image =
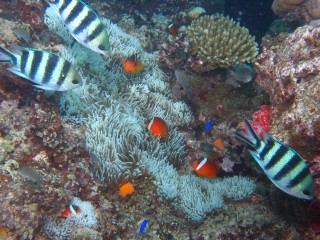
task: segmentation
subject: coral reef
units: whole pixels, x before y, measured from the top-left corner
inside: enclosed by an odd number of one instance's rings
[[[272,4],[272,8],[273,12],[277,15],[284,16],[286,16],[292,19],[302,17],[307,21],[318,19],[320,18],[320,1],[318,0],[274,0]]]
[[[302,5],[306,0],[274,0],[272,4],[272,9],[275,14],[279,15],[286,14],[286,13],[295,11],[298,7]]]
[[[104,18],[104,22],[110,35],[111,51],[110,55],[102,57],[82,47],[72,39],[59,20],[50,15],[49,8],[44,18],[49,30],[40,28],[43,32],[34,31],[32,42],[37,48],[50,49],[72,62],[84,78],[84,85],[79,89],[47,98],[27,82],[9,73],[1,65],[0,84],[0,195],[0,236],[9,239],[139,239],[241,239],[272,238],[276,234],[280,239],[293,238],[301,239],[315,237],[306,224],[306,208],[299,209],[300,203],[288,204],[288,213],[293,207],[298,216],[288,219],[273,210],[285,205],[275,197],[268,197],[270,185],[260,183],[265,181],[244,164],[249,159],[240,157],[241,147],[235,144],[232,136],[238,123],[268,101],[260,90],[251,82],[243,84],[237,89],[225,83],[226,71],[220,70],[199,74],[190,70],[185,49],[188,44],[179,31],[175,38],[163,29],[168,21],[175,19],[176,3],[182,4],[179,11],[186,12],[189,7],[198,6],[198,2],[169,0],[159,6],[158,1],[130,1],[123,4],[112,1],[91,1],[92,7],[97,8],[99,15],[120,23],[121,27]],[[192,168],[192,161],[202,158],[205,154],[228,165],[228,172],[220,172],[216,179],[206,180],[197,177]],[[172,50],[171,54],[163,53],[164,66],[171,64],[172,70],[181,69],[186,73],[179,78],[188,92],[178,98],[171,90],[175,80],[171,78],[172,71],[165,71],[160,67],[155,51],[160,43],[168,46],[161,48]],[[33,4],[44,1],[19,0],[0,2],[0,21],[10,24],[10,28],[19,26],[31,30],[28,24],[13,21],[28,15],[12,15],[12,7],[18,3]],[[157,114],[169,124],[169,136],[167,140],[154,138],[145,127],[145,122]],[[146,67],[136,75],[126,75],[121,67],[121,60],[133,54],[137,55]],[[69,203],[88,207],[84,215],[62,218],[61,213]],[[136,192],[124,198],[120,196],[118,186],[129,179]],[[0,38],[7,45],[19,42],[6,28]],[[84,226],[78,220],[91,216],[94,211],[96,225]],[[225,149],[212,148],[212,140],[221,138]],[[138,235],[139,223],[148,219],[148,226],[142,235]],[[213,128],[208,131],[203,131],[203,124],[213,119]],[[254,189],[258,202],[249,198]],[[135,4],[142,4],[140,9],[134,8]],[[195,120],[194,113],[199,117]]]
[[[297,143],[297,136],[299,140],[305,138],[312,140],[316,137],[316,123],[320,116],[320,110],[316,107],[320,100],[318,92],[320,84],[319,82],[320,78],[319,59],[320,55],[319,48],[319,40],[320,28],[309,26],[305,26],[297,29],[294,33],[287,35],[281,35],[274,39],[269,39],[264,42],[262,52],[258,57],[255,63],[257,74],[256,83],[269,94],[273,108],[271,122],[271,126],[277,126],[271,128],[270,132],[277,138],[281,139],[285,142]],[[287,134],[279,136],[281,129],[286,129]],[[316,142],[310,141],[312,146],[317,146]]]
[[[234,65],[253,61],[258,53],[257,43],[254,41],[254,37],[250,35],[248,29],[242,27],[237,23],[231,19],[218,14],[219,15],[208,16],[204,16],[192,22],[191,26],[186,29],[187,40],[191,42],[192,46],[192,52],[198,60],[202,62],[202,67],[203,71],[211,70],[220,67],[229,67]]]

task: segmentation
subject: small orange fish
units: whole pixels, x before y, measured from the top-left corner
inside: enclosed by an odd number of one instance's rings
[[[81,213],[81,209],[77,206],[70,204],[70,206],[69,204],[63,212],[61,212],[61,216],[64,217],[68,217],[73,214],[75,214],[73,215],[79,214]]]
[[[216,176],[220,169],[220,165],[217,162],[207,158],[204,158],[200,163],[197,161],[193,162],[193,166],[195,171],[199,177],[213,178],[216,177]]]
[[[128,183],[123,184],[119,189],[119,193],[121,197],[127,197],[125,196],[130,195],[134,193],[135,191],[134,187],[133,186],[133,185],[128,182]]]
[[[166,123],[162,118],[158,117],[155,117],[150,120],[152,121],[147,122],[146,125],[147,129],[151,132],[151,134],[157,137],[161,137],[167,139],[168,137],[168,127]]]
[[[140,71],[143,70],[144,66],[141,62],[137,61],[137,57],[134,55],[127,59],[123,59],[122,62],[125,73],[128,73],[135,74]]]
[[[223,142],[221,138],[219,138],[213,141],[214,148],[215,147],[220,150],[223,151],[225,147]]]
[[[168,31],[174,36],[176,36],[177,32],[177,31],[173,23],[168,26]]]

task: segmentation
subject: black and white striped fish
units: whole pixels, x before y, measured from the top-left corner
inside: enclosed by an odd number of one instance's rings
[[[273,138],[268,134],[264,133],[264,141],[259,137],[247,119],[245,119],[245,132],[235,132],[235,137],[246,144],[251,155],[260,166],[272,182],[280,189],[290,195],[301,199],[312,200],[314,196],[313,178],[307,165],[303,158],[291,148],[278,140]]]
[[[17,46],[13,48],[14,52],[11,52],[0,46],[0,63],[10,63],[15,66],[6,69],[17,75],[33,82],[35,87],[37,87],[46,90],[47,95],[51,95],[55,91],[64,91],[76,88],[82,86],[82,80],[79,74],[69,61],[67,61],[55,54],[47,51],[19,47]]]
[[[78,42],[91,50],[102,54],[106,54],[110,48],[109,41],[109,37],[105,27],[101,20],[95,12],[86,4],[80,0],[55,0],[55,2],[49,4],[54,7],[71,34]]]

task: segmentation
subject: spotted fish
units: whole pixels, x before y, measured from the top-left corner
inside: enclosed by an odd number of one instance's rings
[[[279,189],[292,196],[303,199],[312,200],[314,196],[313,178],[306,163],[300,155],[291,148],[278,140],[265,133],[264,134],[264,141],[259,137],[247,119],[245,122],[245,132],[235,132],[235,137],[246,144],[251,155],[264,171],[268,177]]]
[[[78,42],[91,50],[102,54],[106,54],[110,48],[109,41],[109,37],[105,27],[101,20],[95,12],[86,4],[80,0],[55,0],[55,2],[49,4],[56,9],[58,14],[71,34]]]
[[[14,52],[11,52],[0,46],[0,63],[10,63],[15,66],[6,69],[17,75],[33,82],[35,87],[37,87],[46,90],[48,95],[50,95],[55,91],[65,91],[79,87],[82,85],[82,80],[79,74],[69,61],[67,61],[55,54],[48,51],[17,47],[14,48]]]

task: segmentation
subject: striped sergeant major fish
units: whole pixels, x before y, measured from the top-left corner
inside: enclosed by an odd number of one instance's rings
[[[13,46],[13,53],[0,46],[0,63],[10,63],[15,66],[6,69],[17,75],[33,82],[35,87],[45,90],[48,96],[57,91],[65,91],[79,87],[82,85],[82,80],[79,74],[69,61],[67,61],[55,54],[48,51],[44,51],[35,49],[24,48],[17,46]]]
[[[109,41],[109,37],[104,25],[101,20],[95,12],[86,4],[80,0],[55,0],[55,2],[49,4],[56,9],[56,11],[73,37],[81,44],[95,52],[100,53],[105,55],[110,49]]]
[[[287,146],[283,143],[264,132],[264,141],[259,137],[247,119],[245,119],[245,132],[235,132],[235,137],[246,144],[251,155],[260,166],[272,182],[280,189],[290,195],[301,199],[312,200],[314,196],[313,178],[308,167],[308,166],[301,156],[291,148]]]

